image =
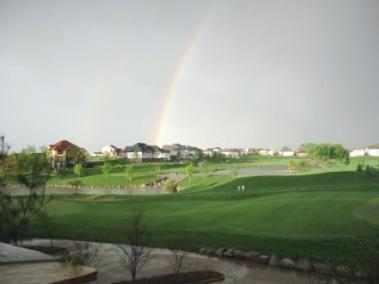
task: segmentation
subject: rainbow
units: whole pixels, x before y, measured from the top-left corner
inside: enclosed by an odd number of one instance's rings
[[[169,115],[170,111],[172,107],[174,95],[178,93],[178,89],[180,82],[184,75],[187,66],[194,52],[196,46],[203,33],[206,29],[216,9],[211,9],[207,15],[198,29],[193,33],[184,49],[184,51],[178,63],[175,68],[168,87],[163,98],[155,130],[154,140],[154,144],[158,145],[162,145],[163,141],[163,138],[166,133],[166,128]]]

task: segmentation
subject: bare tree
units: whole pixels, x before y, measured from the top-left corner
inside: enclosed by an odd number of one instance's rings
[[[99,261],[98,256],[99,252],[101,251],[102,245],[101,243],[84,241],[78,241],[73,244],[73,246],[72,250],[75,255],[80,257],[83,264],[89,266],[96,267]]]
[[[192,244],[191,239],[183,237],[177,237],[171,242],[172,248],[169,249],[171,254],[171,262],[174,272],[178,277],[180,273],[181,273],[184,261],[184,260],[188,255],[188,251],[187,253],[186,249],[190,249],[188,246]],[[183,250],[179,249],[179,247],[185,249]]]
[[[151,257],[152,247],[152,240],[151,235],[146,225],[145,220],[144,213],[142,210],[138,210],[134,215],[132,215],[124,233],[126,243],[118,246],[119,250],[118,254],[122,263],[130,273],[132,279],[132,283],[134,283],[136,279],[137,274],[148,261]]]

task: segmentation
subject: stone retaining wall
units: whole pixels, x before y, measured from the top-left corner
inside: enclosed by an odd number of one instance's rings
[[[321,275],[328,276],[333,276],[337,275],[344,276],[351,276],[351,271],[347,266],[341,265],[332,265],[327,263],[315,262],[305,259],[298,259],[296,260],[289,258],[284,257],[284,258],[274,255],[269,255],[260,253],[256,251],[244,251],[231,248],[200,248],[199,254],[203,255],[221,257],[239,260],[256,263],[261,265],[265,265],[273,267],[279,267],[287,269],[295,270],[303,272],[314,273]]]

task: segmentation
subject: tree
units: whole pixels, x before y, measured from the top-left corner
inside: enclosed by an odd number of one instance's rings
[[[128,165],[125,170],[126,175],[129,181],[129,183],[133,183],[132,182],[134,178],[134,169],[133,165]]]
[[[73,170],[75,174],[79,177],[81,177],[84,172],[84,168],[82,164],[81,163],[77,163],[74,168],[74,170]]]
[[[190,163],[186,168],[186,172],[187,176],[189,178],[189,182],[191,186],[192,184],[192,178],[194,171],[194,167],[193,163]]]
[[[291,159],[290,161],[289,159],[288,166],[288,171],[291,176],[294,171],[295,173],[296,168],[296,163],[295,161]]]
[[[55,225],[53,216],[49,215],[47,211],[43,209],[42,211],[41,209],[37,216],[39,221],[43,227],[46,233],[50,240],[50,247],[54,246],[53,245],[53,241],[55,234]]]
[[[103,174],[104,174],[106,178],[108,178],[110,173],[111,173],[112,169],[112,165],[110,163],[108,159],[106,159],[101,169]]]
[[[234,167],[230,169],[230,173],[233,180],[234,179],[238,176],[239,170],[239,168],[238,167]]]
[[[160,178],[161,170],[161,166],[159,165],[157,165],[155,175],[156,179],[159,179]]]
[[[207,180],[209,178],[211,170],[208,164],[209,163],[203,162],[202,164],[201,171],[204,179]]]
[[[172,247],[169,249],[171,254],[171,264],[175,274],[178,278],[182,270],[183,265],[184,263],[184,259],[187,257],[188,253],[187,251],[178,249],[179,247],[183,247],[183,246],[190,251],[194,248],[189,247],[189,245],[193,244],[193,240],[190,239],[185,237],[176,237],[170,242]]]
[[[119,250],[118,254],[120,258],[121,262],[129,272],[132,279],[132,283],[134,283],[136,279],[137,274],[148,261],[150,258],[151,252],[152,240],[150,232],[147,227],[145,220],[144,212],[142,210],[138,210],[135,214],[132,215],[126,227],[124,234],[124,239],[126,244],[118,245]]]
[[[17,170],[17,163],[16,156],[13,154],[9,154],[10,146],[9,144],[5,142],[5,136],[3,135],[1,136],[0,137],[0,185],[4,184],[6,179],[8,175],[14,174]]]
[[[1,233],[0,235],[1,241],[8,242],[22,242],[29,228],[31,220],[38,215],[42,208],[52,199],[45,196],[45,186],[49,177],[47,170],[47,161],[46,156],[40,153],[32,153],[28,151],[24,151],[22,158],[18,163],[20,167],[18,167],[24,170],[18,174],[17,177],[18,182],[28,188],[28,192],[25,196],[15,197],[0,192],[0,217]]]

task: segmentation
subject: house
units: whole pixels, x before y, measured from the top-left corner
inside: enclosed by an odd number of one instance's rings
[[[207,148],[202,151],[203,155],[206,157],[211,157],[220,156],[222,153],[222,149],[218,147],[214,147],[216,148]]]
[[[112,157],[119,156],[121,152],[121,149],[113,145],[107,145],[103,147],[101,151],[102,155],[108,157]]]
[[[308,157],[308,152],[302,149],[300,149],[295,152],[295,156],[300,158],[304,158]]]
[[[283,147],[279,152],[279,156],[286,157],[293,157],[295,154],[295,152],[291,149],[287,147]]]
[[[203,151],[201,149],[192,146],[175,143],[176,144],[166,145],[163,146],[163,150],[169,153],[170,154],[168,154],[171,160],[184,160],[197,159],[203,155]]]
[[[242,156],[242,152],[241,149],[233,148],[226,148],[222,150],[222,155],[227,158],[240,158]]]
[[[266,156],[274,156],[276,153],[277,152],[273,149],[259,149],[258,152],[259,155]]]
[[[349,151],[349,157],[362,157],[366,155],[366,149],[365,149],[359,148],[361,149],[353,149]]]
[[[373,146],[369,146],[366,150],[366,152],[368,156],[379,157],[379,145],[371,145]]]
[[[95,157],[103,157],[103,153],[101,152],[94,152],[90,154],[90,156]]]
[[[79,162],[83,162],[88,154],[86,150],[66,140],[62,140],[58,142],[49,146],[48,151],[48,159],[50,164],[52,168],[59,169],[64,169],[68,167],[72,166]]]
[[[169,153],[165,151],[157,146],[152,146],[145,143],[136,143],[135,145],[131,146],[125,147],[124,153],[124,157],[129,160],[142,162],[155,161],[170,160]]]

